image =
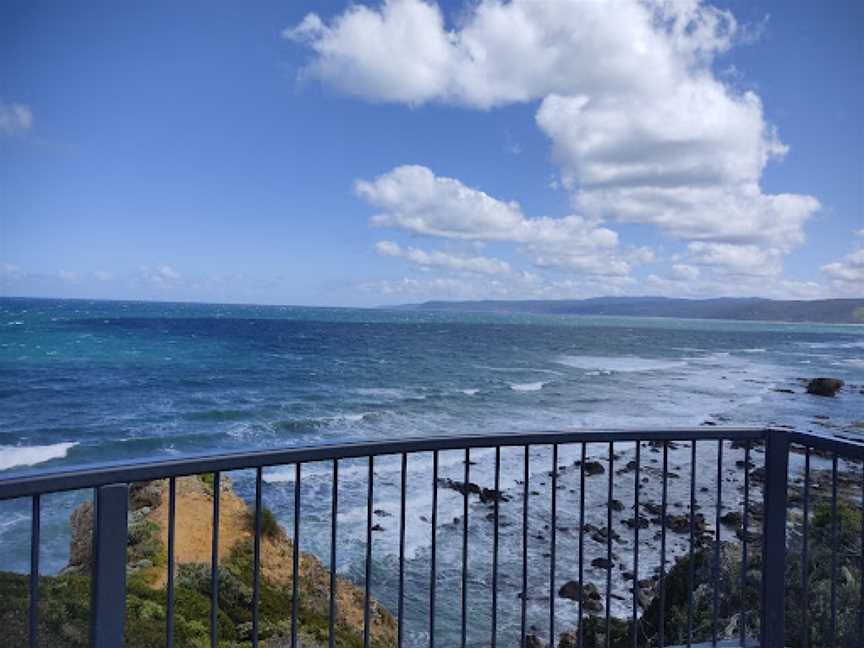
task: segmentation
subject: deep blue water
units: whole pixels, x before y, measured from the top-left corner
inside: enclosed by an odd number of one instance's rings
[[[632,318],[501,315],[255,306],[0,299],[0,476],[105,461],[155,458],[224,450],[468,432],[590,427],[727,424],[779,424],[831,433],[864,436],[855,423],[864,419],[864,326],[844,326]],[[361,484],[341,499],[340,527],[347,536],[339,570],[355,576],[362,574],[365,467],[347,462],[343,474]],[[310,538],[306,549],[327,556],[328,471],[310,466],[304,484],[304,537]],[[68,513],[86,494],[78,493],[45,498],[43,561],[47,572],[59,570],[67,561]],[[27,510],[23,503],[0,511],[1,568],[27,569]],[[273,469],[266,474],[268,504],[289,524],[292,470]],[[409,526],[409,546],[417,571],[417,599],[408,608],[422,611],[423,556],[428,552],[428,523]],[[850,385],[833,400],[805,395],[800,379],[824,375],[843,378]],[[383,461],[376,466],[383,508],[394,506],[399,467]],[[429,488],[425,480],[409,490],[409,510],[426,508]],[[505,487],[516,485],[520,456],[505,457]],[[391,534],[382,534],[380,561],[393,561],[395,547]],[[442,520],[452,519],[462,501],[444,494]],[[460,475],[461,457],[442,457],[442,474]],[[477,481],[490,480],[488,459],[478,452]],[[249,475],[232,475],[240,494],[249,495]],[[474,529],[481,540],[489,529]],[[540,448],[536,461],[548,461]],[[441,534],[445,554],[449,535]]]

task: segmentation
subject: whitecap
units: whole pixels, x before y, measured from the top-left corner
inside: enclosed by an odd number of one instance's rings
[[[31,466],[55,459],[64,458],[67,454],[69,449],[79,444],[75,442],[64,442],[50,445],[32,446],[0,446],[0,470],[5,470],[19,466]]]
[[[558,357],[555,362],[573,368],[594,371],[625,372],[659,371],[683,367],[687,365],[687,361],[642,358],[635,356],[577,356],[566,355]]]
[[[468,396],[472,396],[477,394],[480,390],[475,388],[472,388],[468,389],[464,389],[460,390],[461,392],[462,393]]]
[[[538,391],[542,389],[548,382],[540,381],[535,382],[525,383],[519,383],[511,384],[510,388],[515,391]]]

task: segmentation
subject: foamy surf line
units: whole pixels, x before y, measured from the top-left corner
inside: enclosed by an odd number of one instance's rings
[[[538,391],[542,389],[548,382],[540,381],[535,382],[510,384],[511,390],[516,391]]]
[[[555,362],[572,368],[593,371],[628,372],[654,371],[680,368],[687,365],[687,361],[642,358],[635,356],[577,356],[565,355],[557,358]]]
[[[0,446],[0,470],[7,470],[14,467],[36,465],[53,459],[64,458],[70,449],[79,444],[76,442],[65,442],[56,444],[37,446]]]

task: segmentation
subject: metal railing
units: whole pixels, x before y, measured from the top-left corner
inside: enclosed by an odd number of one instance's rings
[[[611,627],[621,619],[612,613],[614,582],[613,512],[622,510],[615,488],[632,489],[632,587],[626,643],[633,646],[667,646],[667,639],[677,643],[726,645],[719,628],[720,608],[737,604],[737,645],[779,648],[789,641],[786,629],[789,581],[789,492],[803,508],[797,605],[802,603],[804,646],[816,646],[809,628],[821,622],[827,629],[829,645],[838,645],[838,462],[864,462],[864,444],[782,429],[707,427],[680,429],[600,430],[452,436],[271,450],[92,468],[0,479],[0,500],[29,497],[32,502],[29,596],[29,646],[39,646],[39,562],[41,497],[45,494],[82,489],[94,489],[94,530],[90,641],[95,648],[116,648],[124,644],[129,484],[168,479],[167,598],[165,645],[174,646],[176,490],[179,477],[208,473],[213,475],[212,540],[210,574],[210,642],[215,648],[219,641],[219,550],[220,478],[225,471],[255,470],[251,646],[259,646],[262,541],[262,476],[264,468],[293,465],[293,538],[290,646],[298,646],[301,492],[304,465],[324,462],[332,467],[328,638],[330,647],[336,646],[339,465],[347,459],[367,459],[364,589],[362,645],[369,647],[376,458],[395,456],[400,464],[397,590],[391,610],[397,621],[396,645],[405,646],[406,489],[408,457],[423,453],[432,454],[428,618],[425,645],[525,646],[558,644],[557,578],[564,568],[576,570],[578,613],[570,646],[588,645],[584,627],[590,623],[606,646],[623,645]],[[460,589],[459,627],[443,640],[436,636],[436,604],[439,600],[439,524],[440,454],[453,451],[464,452],[462,482],[454,482],[463,499],[461,521],[461,570],[457,582],[446,586]],[[506,448],[522,448],[521,504],[521,563],[517,637],[499,638],[501,546],[502,452]],[[472,450],[494,451],[494,479],[484,496],[493,507],[485,522],[491,524],[491,545],[480,549],[490,555],[491,608],[488,639],[477,639],[468,605],[470,522],[469,495],[485,491],[471,483]],[[814,568],[813,549],[808,543],[813,516],[813,459],[817,456],[831,464],[831,588],[827,619],[812,619],[810,578]],[[686,550],[678,556],[687,562],[686,628],[670,626],[667,586],[671,559],[668,532],[676,518],[669,507],[684,508],[681,501],[670,502],[670,453],[689,446],[689,504],[686,508]],[[603,616],[587,614],[585,589],[586,477],[606,472],[606,529],[595,529],[595,538],[605,542],[605,555],[595,564],[605,571]],[[739,596],[724,602],[720,593],[724,482],[732,452],[744,451],[740,467],[742,498],[735,500],[741,516],[737,533],[741,550]],[[552,477],[548,507],[549,564],[540,589],[529,578],[529,506],[535,497],[528,485],[540,471]],[[659,557],[653,603],[640,600],[640,531],[648,527],[641,512],[651,506],[659,522]],[[698,638],[697,611],[696,553],[703,546],[713,553],[710,582],[710,636]],[[578,496],[561,497],[559,458],[565,449],[578,455]],[[539,631],[529,622],[528,601],[538,588],[548,599],[548,627]],[[558,518],[564,512],[578,520],[577,550],[561,553]],[[862,522],[859,564],[858,639],[864,637],[864,526]],[[697,448],[716,448],[716,469],[697,474]],[[713,501],[714,531],[708,530],[696,496],[707,489]],[[640,499],[650,475],[659,480],[660,505]],[[543,446],[551,451],[551,465],[531,465],[530,449]],[[643,451],[662,456],[661,469],[646,465]],[[588,448],[606,450],[601,463],[589,461]],[[616,472],[620,452],[632,453],[632,459]],[[755,611],[746,594],[756,587],[760,590]],[[794,456],[793,476],[803,474],[803,485],[790,478],[790,458]],[[761,490],[761,524],[753,522]],[[756,586],[750,565],[756,563],[760,585]],[[765,456],[762,467],[753,465],[756,454]],[[862,474],[859,508],[864,500],[864,478]],[[761,526],[761,537],[751,529]]]

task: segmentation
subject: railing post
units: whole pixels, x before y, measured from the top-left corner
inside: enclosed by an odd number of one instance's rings
[[[764,503],[763,554],[761,648],[780,648],[784,647],[785,621],[785,576],[788,464],[789,442],[785,432],[780,430],[768,430],[766,436]]]
[[[93,537],[94,555],[92,581],[91,620],[91,648],[121,648],[124,644],[124,632],[126,597],[126,572],[128,531],[127,526],[128,484],[112,484],[96,488]]]

